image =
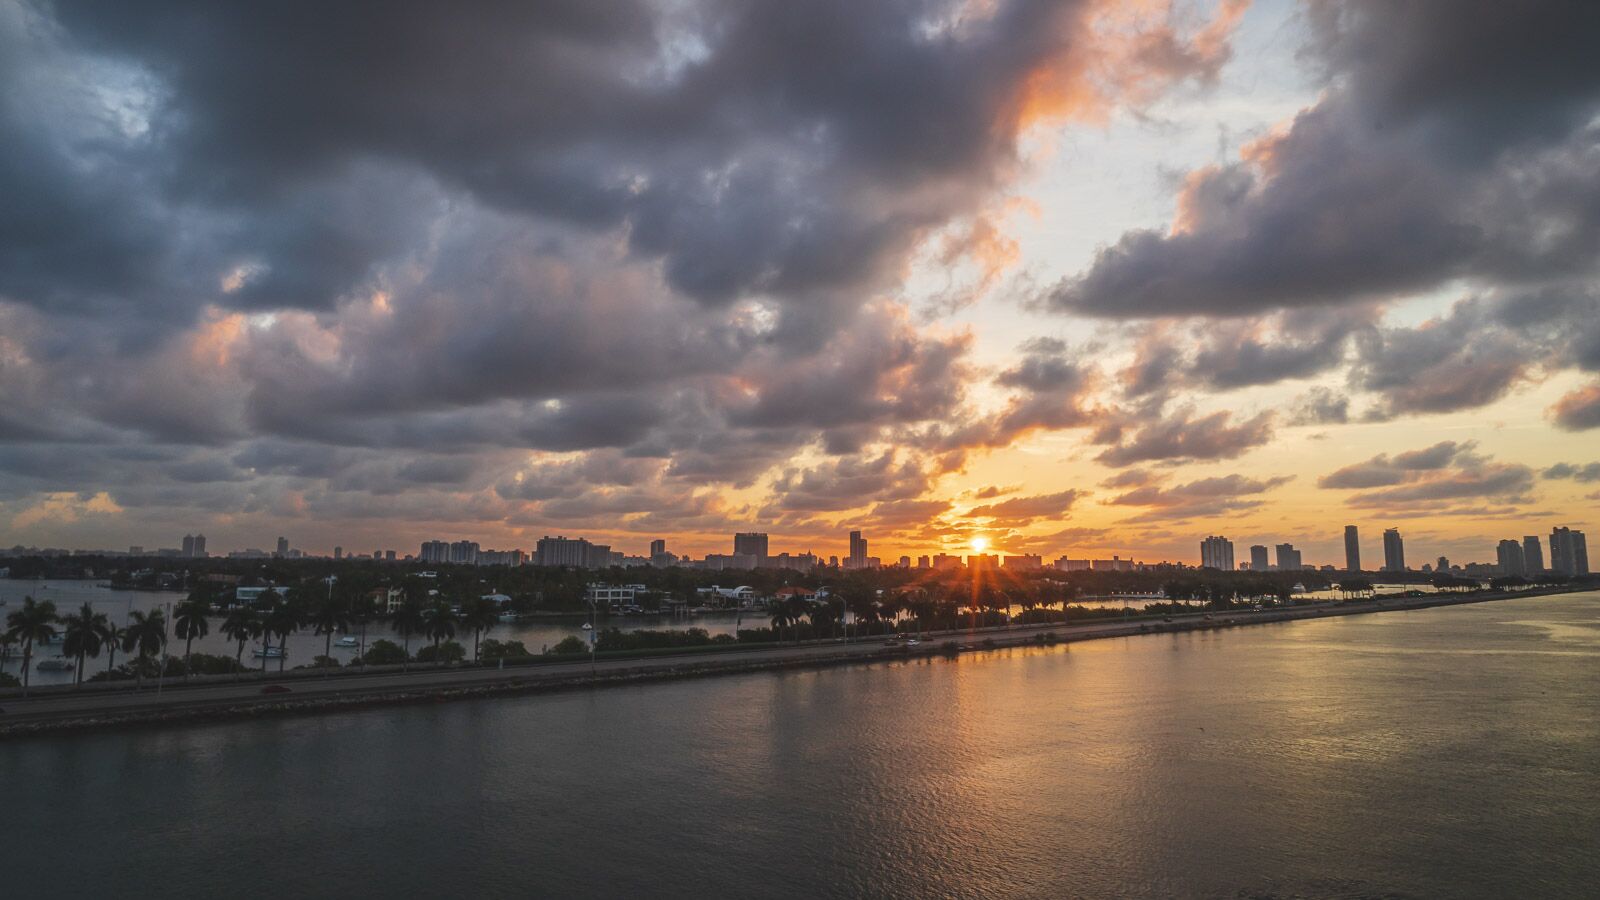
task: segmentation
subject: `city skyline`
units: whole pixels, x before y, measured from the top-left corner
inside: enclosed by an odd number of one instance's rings
[[[1240,540],[1341,564],[1340,522],[1401,529],[1428,558],[1490,559],[1506,533],[1594,520],[1600,500],[1600,372],[1594,205],[1574,202],[1600,92],[1585,79],[1590,49],[1553,42],[1537,67],[1494,50],[1503,34],[1540,47],[1553,29],[1550,11],[1485,10],[1482,29],[1440,29],[1391,9],[1231,1],[1193,4],[957,4],[908,29],[895,9],[822,4],[707,10],[704,19],[648,5],[587,23],[598,71],[571,60],[492,66],[551,36],[552,23],[516,9],[462,19],[484,58],[461,60],[432,15],[380,17],[384,35],[353,56],[341,36],[369,34],[373,18],[352,12],[265,31],[244,11],[215,9],[202,36],[175,6],[136,13],[24,2],[0,12],[10,100],[0,110],[0,196],[22,198],[0,210],[0,546],[121,547],[202,531],[214,547],[410,547],[443,534],[526,551],[544,534],[578,534],[631,552],[658,537],[691,554],[726,553],[727,535],[754,528],[833,555],[838,533],[864,529],[886,559],[963,551],[981,537],[1000,553],[1195,560],[1195,537],[1225,525]],[[280,76],[282,59],[300,59],[319,89]],[[1391,103],[1391,86],[1413,76],[1425,87]]]
[[[970,566],[995,565],[1057,568],[1066,572],[1098,565],[1182,566],[1227,571],[1446,572],[1491,568],[1503,575],[1529,575],[1544,572],[1579,576],[1590,573],[1585,531],[1560,525],[1550,529],[1551,563],[1546,569],[1539,535],[1500,540],[1492,550],[1493,563],[1472,556],[1453,565],[1441,554],[1433,564],[1407,565],[1403,538],[1398,528],[1385,528],[1382,539],[1384,564],[1376,571],[1362,568],[1358,525],[1346,525],[1343,530],[1344,565],[1304,561],[1304,551],[1289,542],[1248,546],[1249,561],[1236,563],[1236,542],[1223,535],[1209,535],[1200,541],[1197,561],[1178,559],[1123,560],[1117,555],[1104,556],[1069,548],[1058,554],[1008,553],[979,535],[969,543],[966,554],[901,554],[897,560],[868,554],[869,540],[861,530],[850,531],[846,555],[818,554],[811,550],[771,552],[771,535],[765,532],[733,533],[731,554],[708,553],[701,557],[668,551],[666,538],[651,539],[647,553],[634,554],[578,536],[544,535],[529,553],[520,547],[496,551],[470,539],[422,541],[417,555],[389,548],[344,555],[342,546],[334,546],[333,559],[485,565],[546,565],[588,568],[679,565],[717,569],[777,568],[807,570],[825,565],[853,569],[891,567],[930,569],[949,561]],[[105,548],[67,552],[170,558],[208,558],[206,536],[185,534],[180,548],[130,546],[126,554]],[[279,536],[275,551],[248,548],[220,553],[216,558],[295,559],[316,557]],[[17,547],[0,548],[0,557],[61,550]]]

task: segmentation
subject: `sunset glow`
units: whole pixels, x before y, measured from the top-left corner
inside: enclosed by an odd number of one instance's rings
[[[476,15],[364,13],[354,4],[265,27],[243,6],[196,12],[180,3],[90,11],[76,4],[6,3],[0,17],[8,99],[0,112],[0,198],[0,543],[28,548],[162,548],[200,532],[220,551],[262,547],[278,535],[321,555],[338,546],[412,554],[433,538],[528,550],[544,535],[580,535],[640,559],[655,538],[685,557],[727,553],[733,532],[770,533],[774,550],[842,558],[856,529],[885,562],[943,553],[1196,562],[1199,539],[1222,530],[1242,547],[1293,542],[1312,564],[1339,562],[1343,525],[1357,524],[1368,542],[1395,526],[1429,559],[1491,560],[1497,540],[1586,522],[1599,506],[1600,326],[1593,149],[1600,94],[1585,74],[1592,48],[1554,42],[1531,70],[1488,45],[1509,34],[1527,48],[1579,30],[1489,4],[1473,28],[1438,28],[1383,4],[1225,0],[929,3],[912,16],[899,4],[701,4],[599,6],[547,19],[534,3]]]

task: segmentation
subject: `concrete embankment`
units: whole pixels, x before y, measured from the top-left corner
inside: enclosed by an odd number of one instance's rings
[[[551,663],[503,668],[479,667],[348,673],[326,676],[304,669],[282,677],[168,686],[159,694],[150,687],[138,692],[115,686],[98,690],[43,689],[24,700],[14,694],[0,698],[0,737],[72,730],[208,721],[221,719],[348,710],[370,706],[476,698],[699,677],[923,658],[1022,646],[1034,646],[1146,634],[1173,633],[1480,602],[1557,592],[1540,590],[1511,593],[1476,593],[1278,608],[1259,611],[1225,611],[1126,621],[1093,621],[1082,624],[1059,623],[931,634],[916,645],[888,646],[881,637],[853,643],[832,642],[798,645],[748,647],[712,652]]]

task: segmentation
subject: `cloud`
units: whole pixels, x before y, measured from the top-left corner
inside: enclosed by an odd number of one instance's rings
[[[1349,398],[1325,387],[1314,388],[1297,398],[1291,408],[1289,423],[1293,425],[1310,425],[1343,424],[1349,420]]]
[[[1600,461],[1583,465],[1577,465],[1566,463],[1558,463],[1544,470],[1540,474],[1545,480],[1572,480],[1582,483],[1586,483],[1600,481]]]
[[[1558,426],[1569,431],[1585,430],[1600,427],[1600,384],[1594,384],[1572,391],[1565,395],[1550,409],[1550,413]]]
[[[1095,458],[1109,466],[1123,466],[1152,461],[1215,460],[1232,459],[1269,442],[1273,433],[1274,414],[1269,411],[1236,422],[1233,414],[1227,410],[1197,416],[1193,407],[1186,407],[1150,422],[1139,415],[1126,416],[1116,431],[1108,433],[1102,442],[1114,444]]]
[[[1381,454],[1363,462],[1342,468],[1319,479],[1318,486],[1322,488],[1363,491],[1345,498],[1350,506],[1402,509],[1446,509],[1463,500],[1490,500],[1513,504],[1525,502],[1534,484],[1534,471],[1526,465],[1500,462],[1476,453],[1473,442],[1444,441],[1426,448],[1393,455]]]
[[[1146,486],[1119,495],[1109,501],[1112,505],[1148,507],[1151,511],[1128,521],[1162,521],[1221,515],[1227,512],[1255,508],[1262,504],[1259,496],[1291,481],[1292,475],[1257,479],[1237,474],[1224,476],[1207,478],[1170,487]]]
[[[1070,489],[1052,494],[1017,497],[995,503],[974,507],[965,513],[966,518],[985,518],[1009,527],[1023,527],[1038,519],[1055,519],[1066,518],[1074,503],[1083,496],[1081,491]]]
[[[1192,171],[1185,180],[1172,230],[1132,230],[1099,253],[1089,268],[1046,291],[1042,302],[1057,310],[1111,317],[1247,315],[1276,309],[1344,304],[1425,291],[1462,278],[1512,283],[1594,275],[1593,242],[1600,231],[1592,173],[1596,158],[1593,116],[1600,107],[1600,79],[1590,48],[1573,34],[1600,25],[1600,14],[1590,8],[1578,13],[1560,0],[1522,4],[1432,2],[1401,7],[1329,1],[1310,4],[1311,39],[1302,53],[1319,63],[1327,88],[1318,103],[1300,113],[1284,130],[1246,147],[1239,160]],[[1539,47],[1536,61],[1519,49]]]
[[[1414,473],[1440,470],[1458,460],[1464,463],[1476,460],[1471,454],[1475,445],[1471,442],[1444,441],[1423,449],[1399,453],[1391,459],[1388,454],[1380,454],[1366,461],[1342,468],[1319,479],[1319,487],[1340,489],[1376,487],[1399,484],[1412,477]]]

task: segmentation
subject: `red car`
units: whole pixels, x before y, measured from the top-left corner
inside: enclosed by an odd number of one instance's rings
[[[261,690],[261,694],[284,694],[292,692],[291,688],[278,684],[266,685]]]

